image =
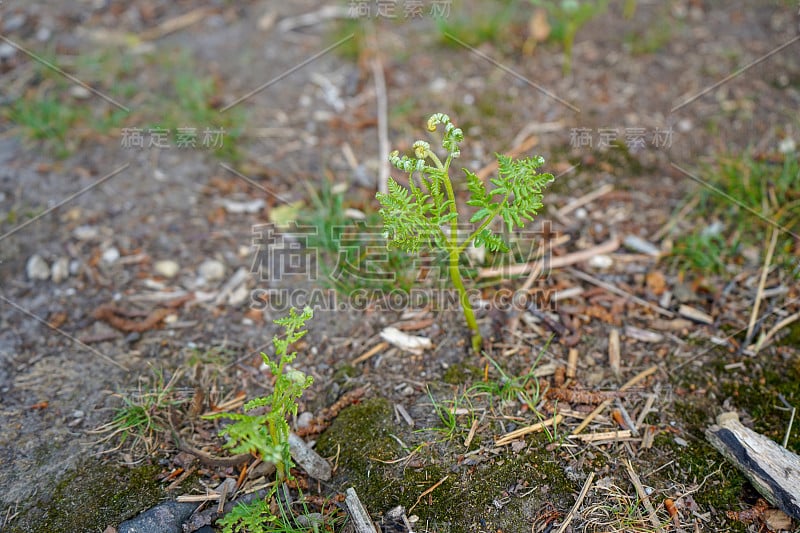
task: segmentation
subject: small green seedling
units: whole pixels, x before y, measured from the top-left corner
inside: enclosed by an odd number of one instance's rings
[[[303,337],[308,332],[304,329],[306,321],[313,317],[313,310],[307,306],[300,315],[292,308],[289,316],[274,321],[285,329],[285,338],[273,337],[273,345],[279,362],[273,362],[265,353],[261,354],[264,361],[269,367],[275,379],[273,393],[265,397],[259,397],[249,401],[244,406],[245,413],[221,413],[207,416],[210,418],[226,418],[234,421],[220,431],[220,435],[231,438],[225,446],[235,453],[256,453],[265,462],[270,462],[275,465],[277,481],[267,499],[282,485],[285,480],[291,478],[290,469],[293,465],[290,453],[289,439],[290,429],[287,419],[288,415],[297,415],[298,406],[296,401],[311,384],[314,379],[300,371],[286,368],[296,358],[297,352],[288,353],[289,346]],[[221,522],[225,527],[226,532],[241,531],[242,515],[247,510],[241,510],[225,517]],[[254,415],[247,412],[259,408],[268,408],[266,413]]]
[[[550,16],[553,27],[552,38],[560,40],[564,48],[563,74],[567,75],[571,71],[572,53],[575,37],[579,29],[588,22],[606,11],[608,4],[608,0],[530,0],[534,6],[545,8]],[[627,19],[633,15],[632,11],[635,7],[635,3],[630,0],[626,0],[625,13]],[[630,3],[634,3],[631,9]]]
[[[482,342],[474,312],[459,269],[459,258],[469,245],[484,246],[491,251],[509,251],[506,241],[490,227],[497,218],[503,220],[509,231],[524,227],[526,221],[531,221],[542,207],[542,189],[554,179],[552,174],[538,174],[537,169],[545,162],[541,156],[516,160],[497,153],[498,173],[489,187],[473,172],[463,168],[470,196],[466,204],[474,209],[468,220],[473,226],[466,238],[460,239],[459,228],[460,214],[449,172],[452,160],[460,156],[459,144],[465,139],[462,130],[456,127],[445,114],[437,113],[428,118],[427,127],[432,133],[440,123],[444,126],[442,146],[448,152],[444,162],[432,151],[429,142],[418,140],[413,144],[414,157],[402,156],[396,151],[389,156],[393,166],[409,174],[408,189],[390,178],[387,193],[378,193],[377,198],[382,206],[380,211],[391,247],[397,247],[409,253],[417,253],[424,247],[446,251],[448,258],[448,272],[453,285],[457,291],[467,325],[472,335],[472,349],[480,353]]]

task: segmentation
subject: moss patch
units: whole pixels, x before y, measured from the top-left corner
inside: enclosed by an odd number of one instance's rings
[[[135,515],[142,510],[158,503],[164,494],[155,477],[161,469],[154,464],[130,468],[99,463],[96,459],[86,459],[74,470],[68,473],[59,481],[51,495],[28,504],[29,511],[9,525],[8,533],[46,533],[57,532],[102,531],[109,525],[115,525]]]
[[[420,517],[417,528],[421,531],[445,531],[452,533],[482,530],[527,531],[537,512],[548,502],[567,509],[571,503],[576,487],[564,474],[554,453],[545,450],[546,440],[537,441],[523,453],[494,455],[487,451],[466,457],[456,441],[436,442],[424,439],[431,436],[432,431],[410,431],[394,422],[391,404],[384,399],[373,399],[344,410],[317,442],[318,451],[325,456],[338,456],[338,471],[333,483],[342,491],[349,486],[354,487],[370,513],[377,517],[399,504]],[[404,442],[411,450],[404,450],[392,435]],[[441,481],[436,488],[420,499],[421,494]]]

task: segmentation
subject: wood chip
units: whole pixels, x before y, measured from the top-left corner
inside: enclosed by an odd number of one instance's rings
[[[659,318],[655,318],[648,324],[654,329],[665,331],[679,331],[689,329],[693,325],[691,321],[681,318],[676,318],[671,320],[667,320]]]
[[[410,427],[414,427],[415,423],[414,419],[410,415],[406,409],[400,404],[394,404],[395,411]]]
[[[663,341],[664,336],[658,333],[642,329],[632,326],[625,326],[624,331],[625,336],[632,339],[648,343],[657,343]]]
[[[590,442],[597,443],[618,441],[624,439],[628,439],[632,437],[632,433],[631,430],[615,430],[617,431],[612,431],[575,435],[570,435],[569,438],[579,440],[583,442]]]
[[[579,353],[577,349],[571,348],[569,351],[566,372],[566,377],[573,380],[576,376],[577,370],[577,365]]]
[[[678,313],[682,316],[691,320],[697,322],[710,325],[714,323],[713,317],[705,312],[690,306],[682,304],[679,309]]]
[[[388,327],[381,331],[380,336],[389,343],[401,349],[418,355],[422,354],[424,350],[432,347],[432,343],[430,339],[425,337],[409,335],[394,327]]]
[[[615,329],[611,329],[609,333],[608,346],[609,365],[613,373],[618,377],[620,373],[621,358],[620,349],[620,341],[619,330]]]
[[[354,488],[348,488],[346,491],[345,504],[351,519],[351,525],[356,533],[377,533],[375,526],[360,500]]]

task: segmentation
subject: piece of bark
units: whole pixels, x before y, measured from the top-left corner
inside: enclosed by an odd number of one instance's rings
[[[363,506],[356,492],[353,488],[346,489],[346,496],[345,503],[351,518],[355,533],[377,533],[374,525],[369,515]]]
[[[330,464],[305,443],[305,441],[294,433],[290,433],[289,438],[290,449],[292,457],[305,472],[313,478],[326,481],[331,478],[332,472]]]
[[[769,502],[796,519],[800,519],[800,457],[764,436],[755,432],[741,424],[735,411],[717,416],[717,424],[709,427],[705,433],[709,442],[740,470],[750,480],[752,484]]]

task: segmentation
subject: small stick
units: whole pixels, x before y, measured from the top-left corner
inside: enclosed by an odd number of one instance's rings
[[[646,399],[645,404],[637,419],[636,424],[637,427],[641,427],[646,417],[649,413],[652,407],[655,400],[656,396],[655,394],[649,394]]]
[[[613,441],[624,439],[632,437],[632,430],[615,430],[613,431],[601,432],[582,435],[570,435],[570,438],[574,438],[583,442]]]
[[[608,351],[609,365],[614,375],[618,377],[620,373],[620,341],[619,330],[615,329],[610,329],[608,341]]]
[[[607,399],[601,403],[598,407],[587,416],[585,420],[570,434],[574,436],[578,434],[584,430],[591,422],[599,414],[612,403],[613,399]],[[657,371],[658,367],[654,365],[649,368],[641,372],[632,378],[620,387],[619,391],[622,392],[634,386]]]
[[[785,449],[787,446],[796,412],[796,408],[787,402],[787,401],[783,395],[779,393],[778,396],[779,400],[791,411],[790,418],[784,438],[782,442],[782,445]]]
[[[479,423],[478,419],[474,419],[472,423],[470,430],[466,439],[465,438],[464,446],[468,449],[476,433]]]
[[[414,419],[410,415],[406,409],[400,404],[395,404],[394,406],[396,411],[400,416],[410,427],[414,427],[415,423]]]
[[[562,268],[570,265],[588,260],[597,255],[610,253],[618,249],[620,245],[620,240],[616,237],[612,237],[611,239],[595,247],[562,256],[552,257],[549,258],[546,265],[551,269]],[[483,278],[501,276],[510,276],[523,275],[529,273],[539,262],[538,260],[534,262],[494,268],[490,267],[479,269],[478,277]]]
[[[559,414],[554,417],[539,423],[521,428],[508,433],[499,438],[495,443],[496,446],[503,446],[525,435],[538,431],[555,424],[559,424],[563,419],[563,415]]]
[[[433,485],[421,493],[414,504],[409,508],[408,513],[409,513],[418,505],[422,498],[431,493],[437,488],[446,480],[449,478],[449,475],[444,477]]]
[[[778,232],[773,227],[771,230],[771,239],[767,251],[753,307],[751,314],[750,320],[745,338],[746,340],[745,344],[749,344],[751,340],[764,290],[765,283],[770,269],[770,265],[777,242]]]
[[[351,360],[351,365],[356,365],[367,360],[381,351],[389,347],[389,343],[384,341],[378,344],[363,354],[352,361]]]
[[[592,484],[595,474],[594,472],[591,472],[583,486],[573,506],[565,517],[564,521],[559,528],[556,533],[563,533],[572,521],[578,509],[582,503]]]
[[[627,426],[631,431],[633,437],[638,437],[638,431],[637,426],[624,406],[621,401],[617,398],[616,404],[621,414],[623,420]]]
[[[763,335],[751,349],[756,353],[762,348],[782,329],[800,319],[800,311],[787,317],[780,321],[774,326],[764,335]]]
[[[574,348],[571,348],[568,353],[568,358],[566,370],[566,377],[569,379],[573,379],[576,377],[578,356],[579,354],[578,350]]]
[[[636,296],[581,271],[573,268],[568,268],[567,271],[572,275],[606,290],[616,295],[621,296],[650,309],[664,316],[671,318],[675,317],[674,313],[661,307]]]
[[[613,184],[604,184],[604,185],[595,190],[588,193],[568,203],[568,204],[557,210],[557,216],[564,216],[573,211],[611,192],[614,188]]]
[[[646,509],[649,515],[648,518],[655,528],[656,531],[661,531],[662,529],[661,525],[657,518],[655,509],[652,504],[649,497],[645,491],[638,476],[634,470],[630,461],[626,459],[626,465],[625,465],[632,483],[639,497]]]

